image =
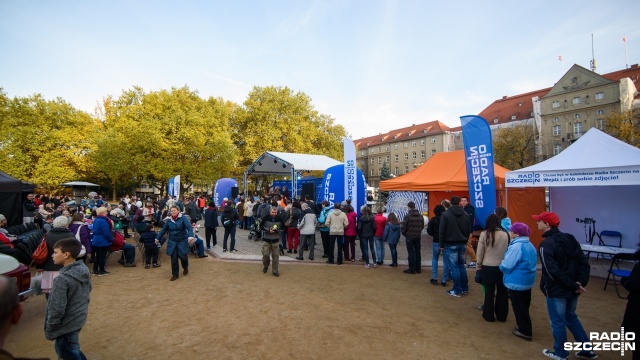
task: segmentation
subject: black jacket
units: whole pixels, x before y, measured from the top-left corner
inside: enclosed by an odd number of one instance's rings
[[[472,205],[468,204],[462,209],[469,215],[470,220],[471,232],[473,232],[473,228],[475,221],[475,209]]]
[[[374,216],[371,215],[367,216],[360,216],[357,221],[357,232],[360,239],[371,239],[374,237],[376,229],[376,225]]]
[[[467,212],[465,212],[463,208],[459,206],[451,206],[448,210],[443,213],[440,220],[439,231],[439,239],[441,247],[466,244],[471,232],[471,225],[470,218]]]
[[[284,228],[284,224],[279,216],[272,216],[269,214],[262,218],[260,225],[263,232],[262,239],[266,241],[271,242],[279,241],[280,235],[279,236],[280,231]]]
[[[215,206],[211,206],[213,207],[207,207],[204,212],[205,227],[208,228],[217,228],[219,225],[218,218],[218,214],[217,210]]]
[[[44,264],[40,265],[35,265],[36,269],[41,269],[47,271],[58,271],[64,266],[60,265],[57,265],[53,262],[52,255],[54,251],[54,246],[57,241],[70,238],[75,239],[75,235],[69,229],[65,227],[66,228],[52,228],[46,235],[46,241],[48,252],[47,259]]]
[[[189,216],[191,222],[195,222],[200,219],[196,210],[196,206],[194,202],[189,202],[188,204],[184,205],[184,214]]]
[[[226,205],[223,210],[221,215],[221,219],[223,226],[226,219],[232,220],[230,225],[229,228],[235,226],[235,220],[239,220],[239,216],[235,208],[234,208],[230,205]]]
[[[408,213],[404,218],[401,225],[401,232],[407,239],[412,240],[420,240],[424,226],[424,219],[421,213],[416,209],[411,209]]]
[[[540,283],[540,288],[547,298],[570,298],[578,294],[575,291],[579,289],[578,281],[585,288],[589,280],[590,272],[590,267],[587,259],[582,250],[580,245],[573,235],[560,232],[558,228],[553,228],[543,234],[544,239],[541,243],[539,249],[539,253],[542,264],[542,277]]]
[[[441,216],[434,216],[429,222],[427,226],[427,233],[431,236],[433,237],[433,243],[439,243],[439,228],[440,224]]]

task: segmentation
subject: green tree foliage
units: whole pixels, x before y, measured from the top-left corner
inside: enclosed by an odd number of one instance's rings
[[[392,177],[391,173],[386,161],[385,161],[382,166],[381,170],[380,179],[381,181],[391,179]],[[386,203],[388,199],[389,193],[388,191],[379,191],[378,196],[378,202],[381,203]]]
[[[629,110],[622,113],[611,113],[605,120],[604,131],[610,135],[631,145],[636,147],[640,147],[640,111]]]
[[[3,160],[3,170],[16,178],[35,183],[49,190],[57,188],[61,183],[95,177],[95,167],[88,155],[96,148],[91,138],[98,124],[88,113],[77,110],[60,98],[47,102],[39,93],[25,98],[16,97],[11,100],[0,87],[0,117],[2,121],[0,128],[0,156]]]
[[[108,98],[104,101],[105,121],[97,140],[98,148],[95,154],[96,163],[108,175],[113,185],[137,179],[144,179],[164,190],[167,179],[176,175],[181,175],[181,192],[193,184],[212,183],[232,170],[234,163],[234,151],[230,136],[228,123],[233,105],[220,99],[203,99],[186,87],[147,93],[138,87],[125,91],[118,99]]]
[[[533,127],[531,125],[523,124],[499,129],[493,141],[494,162],[508,169],[515,170],[535,164],[535,147]]]
[[[241,174],[255,159],[265,151],[274,151],[298,153],[321,154],[340,160],[343,158],[342,139],[347,133],[343,126],[335,124],[330,116],[318,113],[311,103],[311,98],[301,92],[294,92],[286,87],[254,87],[245,102],[243,109],[233,108],[234,112],[231,120],[233,133],[232,138],[234,143],[238,150],[238,166]]]

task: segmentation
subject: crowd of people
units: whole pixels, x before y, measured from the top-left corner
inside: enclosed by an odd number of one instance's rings
[[[263,274],[270,270],[275,277],[280,277],[279,256],[285,252],[295,254],[297,260],[314,259],[316,232],[321,236],[323,257],[328,265],[360,261],[368,269],[384,265],[386,245],[391,255],[390,267],[398,267],[397,248],[402,235],[405,239],[408,266],[404,274],[421,274],[421,242],[423,228],[433,239],[431,284],[446,287],[449,280],[453,286],[445,292],[454,298],[470,294],[467,267],[476,267],[475,281],[481,285],[485,300],[478,306],[485,321],[507,322],[510,301],[515,318],[514,335],[530,342],[534,336],[529,310],[532,290],[536,281],[536,265],[539,256],[542,266],[540,288],[545,296],[554,339],[553,349],[543,349],[543,354],[554,359],[566,359],[569,354],[564,348],[567,327],[578,343],[590,341],[576,314],[578,300],[588,283],[591,267],[573,235],[559,231],[560,218],[554,213],[546,212],[532,216],[544,236],[537,251],[529,239],[532,230],[522,222],[511,222],[505,208],[499,207],[486,220],[477,242],[477,250],[472,247],[475,211],[466,199],[455,196],[433,207],[434,215],[427,223],[412,201],[407,204],[408,211],[401,222],[393,212],[385,216],[383,208],[372,210],[366,205],[356,211],[348,200],[330,205],[326,200],[319,205],[308,196],[303,199],[290,199],[288,191],[276,188],[266,196],[238,197],[232,200],[225,198],[220,207],[202,197],[179,199],[169,197],[155,201],[125,197],[116,205],[111,205],[98,198],[87,204],[87,208],[65,206],[65,198],[28,195],[23,207],[34,211],[33,216],[25,216],[25,221],[40,221],[41,227],[46,230],[47,260],[35,267],[42,275],[41,289],[49,299],[45,329],[47,338],[56,340],[56,351],[60,357],[71,352],[82,359],[80,348],[71,346],[87,317],[81,305],[78,319],[60,309],[57,303],[65,301],[76,303],[77,299],[63,299],[67,295],[87,300],[91,289],[90,274],[106,276],[106,257],[119,239],[118,250],[123,250],[120,262],[126,267],[135,267],[135,247],[124,242],[129,227],[140,234],[140,243],[144,246],[145,268],[160,267],[158,260],[159,248],[167,242],[166,254],[171,258],[171,282],[178,279],[181,264],[183,277],[189,273],[188,253],[193,245],[204,258],[204,245],[208,249],[218,245],[217,227],[224,227],[223,252],[236,252],[236,228],[246,229],[256,232],[256,237],[262,240]],[[638,330],[638,306],[640,287],[640,269],[636,265],[631,276],[624,284],[631,292],[624,321],[627,331]],[[60,289],[69,287],[69,276],[81,279],[80,285],[64,295]],[[577,358],[596,359],[598,354],[588,349],[575,354]],[[204,220],[205,241],[196,235],[198,220]],[[93,263],[93,272],[79,269],[77,264]],[[356,261],[355,240],[359,239],[361,258]],[[441,254],[444,265],[439,278],[437,262]],[[64,331],[56,330],[63,321],[71,324]],[[0,226],[0,239],[9,235]],[[15,321],[6,317],[1,320],[8,325]],[[466,265],[467,254],[472,260]],[[48,199],[58,199],[59,205]]]

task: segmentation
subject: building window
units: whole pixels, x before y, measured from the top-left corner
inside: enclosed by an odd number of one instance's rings
[[[431,139],[431,143],[434,144],[436,143],[436,137],[432,137]]]
[[[378,152],[382,151],[381,150],[381,148],[379,145],[378,147]]]
[[[399,156],[397,153],[395,156],[395,162],[398,162],[399,158]]]
[[[408,160],[408,153],[405,153],[404,156],[404,160]]]
[[[396,149],[398,149],[398,144],[394,144],[394,149],[398,150]]]
[[[408,173],[409,169],[408,171],[408,166],[405,166],[404,168],[404,172],[405,174]]]
[[[577,113],[579,114],[575,114],[574,117],[576,119],[580,119],[581,118],[581,114]]]
[[[382,157],[378,157],[378,162],[379,164],[382,163]]]
[[[423,160],[426,156],[425,152],[423,149],[421,152],[421,157]]]
[[[582,134],[582,123],[580,122],[575,122],[574,125],[574,133],[575,137],[580,137]]]
[[[425,145],[425,139],[421,139],[420,144],[421,145]]]
[[[417,156],[416,152],[413,152],[412,155],[412,159],[416,159],[417,157]]]
[[[431,152],[431,156],[435,155],[436,151],[436,149],[432,149]]]
[[[561,133],[561,127],[560,125],[557,125],[553,126],[553,135],[555,136],[559,136]]]
[[[389,163],[390,158],[389,155],[386,155],[385,160],[386,163]]]
[[[601,130],[604,130],[605,122],[605,120],[603,119],[597,119],[597,128]]]
[[[375,163],[375,159],[372,157],[370,161],[371,164],[374,164]]]
[[[397,167],[395,167],[394,175],[398,175],[399,168]]]
[[[598,100],[603,100],[605,96],[604,97],[604,92],[599,92],[595,94],[595,99]]]
[[[554,117],[554,121],[553,119],[554,122],[559,122],[560,120],[560,118],[558,117]]]
[[[365,155],[365,151],[363,150],[361,150],[361,156],[364,156]]]
[[[555,144],[554,146],[553,153],[554,155],[558,155],[562,150],[562,148],[561,144]]]
[[[361,162],[361,167],[364,168],[366,164],[366,162],[364,161]]]
[[[572,101],[573,105],[577,105],[581,104],[581,98],[579,97],[574,97]]]
[[[376,175],[380,176],[381,174],[381,169],[378,169],[378,174]]]
[[[389,151],[389,145],[386,145],[385,150],[385,151]]]
[[[560,108],[561,104],[560,106],[560,101],[553,101],[552,104],[552,108],[555,109]]]
[[[597,111],[598,116],[599,115],[604,115],[604,110],[600,109]]]
[[[412,140],[412,147],[416,147],[417,143],[418,142],[414,140],[413,142]]]
[[[408,148],[408,142],[404,142],[404,148]]]

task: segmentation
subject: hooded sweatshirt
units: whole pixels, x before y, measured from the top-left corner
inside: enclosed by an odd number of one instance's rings
[[[81,330],[85,324],[87,318],[90,298],[90,294],[92,287],[90,279],[91,275],[89,270],[85,264],[81,262],[75,262],[67,266],[64,266],[60,271],[58,276],[54,279],[53,286],[49,296],[45,316],[45,322],[44,326],[45,336],[48,340],[53,340],[62,335]]]
[[[344,230],[349,224],[347,217],[340,209],[333,209],[333,211],[328,215],[325,223],[329,228],[330,235],[344,235]]]
[[[471,224],[469,216],[461,206],[452,206],[441,215],[439,230],[439,239],[441,243],[441,247],[448,246],[461,245],[466,244],[471,232]]]

